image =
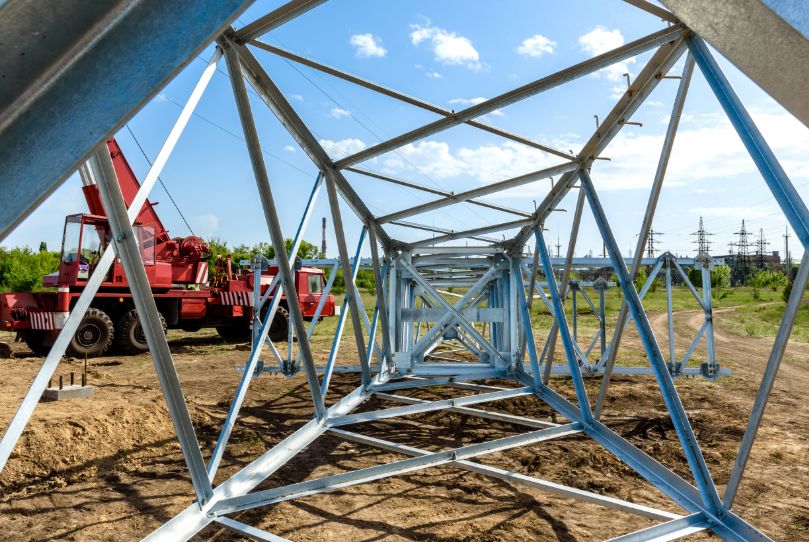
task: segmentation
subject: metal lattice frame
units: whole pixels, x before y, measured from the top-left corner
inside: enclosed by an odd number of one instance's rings
[[[638,243],[641,248],[653,217],[694,65],[705,76],[805,249],[809,249],[809,212],[700,38],[668,11],[642,0],[626,1],[671,23],[662,30],[463,110],[454,113],[258,41],[262,35],[318,6],[323,0],[294,0],[239,30],[231,28],[218,35],[215,53],[130,208],[126,210],[107,150],[99,146],[88,159],[87,169],[97,182],[116,242],[104,255],[0,443],[0,469],[5,465],[43,390],[115,255],[121,258],[195,491],[197,501],[149,536],[147,540],[185,540],[213,522],[258,539],[278,541],[284,539],[227,517],[232,513],[444,464],[656,520],[658,525],[618,538],[622,540],[672,539],[708,529],[727,540],[768,540],[765,536],[731,510],[809,275],[809,256],[804,256],[724,497],[719,495],[673,382],[673,348],[668,361],[656,341],[632,280],[641,262],[639,249],[629,270],[622,259],[590,174],[591,165],[683,54],[686,60]],[[264,297],[256,290],[255,308],[268,301],[270,292],[294,289],[293,262],[316,198],[325,184],[339,250],[339,262],[331,266],[330,284],[339,268],[352,272],[330,359],[319,377],[309,342],[313,325],[307,329],[298,305],[290,304],[291,332],[298,338],[298,354],[283,359],[266,336],[280,296],[275,294],[265,317],[254,320],[253,347],[212,456],[206,463],[199,446],[134,239],[131,226],[223,55],[227,66],[272,245],[285,246],[247,92],[246,80],[320,170],[289,254],[278,251],[280,273]],[[440,115],[441,119],[336,161],[330,158],[250,49],[262,49]],[[446,193],[356,167],[362,162],[462,123],[557,156],[561,164],[464,192]],[[573,156],[475,120],[488,113],[649,50],[652,57],[578,155]],[[478,456],[579,433],[588,435],[676,503],[684,514],[672,513],[506,471],[471,461]],[[633,319],[693,477],[692,485],[599,422],[622,332],[629,316]],[[569,326],[563,304],[569,289],[579,287],[569,280],[576,237],[585,202],[595,219],[625,299],[612,342],[600,362],[604,377],[594,407],[586,393],[580,361],[581,351]],[[261,370],[260,354],[267,344],[285,372],[304,371],[313,401],[313,419],[228,479],[213,483],[250,382]],[[444,409],[527,427],[526,433],[434,453],[345,430],[341,426]],[[252,490],[326,432],[351,441],[409,456],[399,461],[271,489]],[[441,196],[429,203],[375,217],[342,172],[346,171]],[[442,230],[402,220],[463,201],[513,215],[510,221],[464,231]],[[580,189],[562,278],[557,282],[541,224],[577,183]],[[337,369],[337,347],[347,316],[352,319],[362,385],[329,407],[324,402],[331,376]],[[496,192],[560,174],[560,178],[533,213],[511,209],[479,199]],[[471,407],[484,403],[531,394],[569,421],[565,425]],[[367,232],[378,297],[370,322],[354,282]],[[577,401],[573,404],[546,385],[557,338],[561,342]],[[542,356],[537,353],[529,311],[536,289],[556,317]],[[449,384],[483,393],[453,399],[429,401],[396,395],[396,390]],[[364,228],[352,262],[344,233],[339,198],[350,206]],[[397,241],[385,228],[388,223],[441,234],[413,242]],[[402,405],[358,414],[356,409],[373,396]],[[454,304],[438,288],[449,285],[467,288]],[[503,242],[487,238],[486,234],[519,228],[517,234]],[[532,236],[536,254],[529,266],[521,253]],[[461,247],[442,244],[460,239],[482,240],[483,245]],[[470,383],[486,378],[513,383],[505,388]],[[710,326],[710,294],[700,300]],[[670,283],[672,260],[660,259]],[[461,347],[445,355],[439,347],[450,343]],[[548,293],[537,282],[542,271]],[[450,357],[462,349],[466,357]]]

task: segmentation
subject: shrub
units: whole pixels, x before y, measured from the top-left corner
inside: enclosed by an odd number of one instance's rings
[[[41,290],[43,277],[58,270],[60,257],[59,253],[44,251],[35,252],[28,247],[22,247],[7,249],[0,247],[0,288],[16,291],[28,291]]]

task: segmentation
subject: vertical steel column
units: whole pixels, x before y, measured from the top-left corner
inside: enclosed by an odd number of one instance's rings
[[[533,334],[532,323],[530,316],[530,305],[526,299],[525,292],[525,287],[522,276],[522,269],[518,259],[515,258],[512,263],[511,272],[517,275],[517,288],[520,293],[518,301],[519,306],[522,316],[522,329],[524,330],[526,347],[528,351],[531,368],[531,376],[534,382],[535,389],[543,386],[539,368],[539,362],[536,350],[535,338]],[[538,263],[538,252],[535,251],[533,279],[536,275],[536,270]],[[532,299],[533,296],[533,287],[528,293]],[[518,369],[523,370],[521,362]]]
[[[226,44],[225,55],[235,98],[251,161],[262,206],[273,246],[276,247],[276,255],[284,289],[288,292],[295,292],[294,276],[287,253],[284,249],[285,242],[278,217],[261,148],[248,97],[238,55],[230,45]],[[327,414],[320,388],[312,353],[299,303],[291,301],[288,305],[293,324],[297,331],[299,347],[302,355],[306,374],[312,397],[315,415],[320,420]]]
[[[733,467],[724,496],[724,505],[728,510],[732,507],[753,445],[767,405],[794,323],[797,314],[809,279],[809,252],[805,252],[793,285],[771,352],[741,444],[740,449]]]
[[[710,364],[716,364],[714,327],[712,305],[712,289],[711,276],[709,262],[707,260],[703,264],[702,275],[703,297],[703,301],[705,313],[706,339],[707,362]]]
[[[577,303],[578,281],[573,281],[569,284],[571,285],[572,303],[572,317],[573,329],[572,333],[573,341],[577,343],[578,337],[577,329],[578,327],[578,316]]]
[[[361,264],[360,255],[366,232],[365,227],[361,231],[356,250],[353,265],[343,269],[344,282],[346,289],[341,311],[335,331],[329,356],[322,379],[321,388],[323,395],[326,394],[336,360],[345,326],[348,311],[349,295],[349,283],[354,284]]]
[[[705,78],[757,167],[762,176],[806,251],[809,251],[809,210],[789,179],[775,156],[724,75],[704,42],[698,36],[691,36],[686,40],[688,46]]]
[[[550,296],[568,364],[582,415],[583,421],[587,424],[592,423],[593,417],[583,380],[579,365],[578,356],[576,352],[567,322],[561,297],[557,286],[550,259],[540,225],[536,225],[535,229],[536,247],[539,251],[545,272]]]
[[[666,260],[665,277],[666,297],[667,303],[669,356],[669,367],[672,373],[675,369],[676,362],[675,347],[674,324],[673,311],[672,286],[671,267],[671,257],[667,255]]]
[[[635,321],[642,341],[676,431],[705,505],[712,513],[723,515],[724,509],[674,384],[643,308],[641,302],[630,275],[621,257],[620,252],[589,175],[584,169],[579,172],[582,188],[586,193],[592,212],[613,264],[626,300],[629,310]]]
[[[576,205],[566,257],[565,265],[562,276],[561,287],[561,294],[563,302],[566,299],[568,290],[570,273],[582,215],[585,201],[585,194],[580,189]],[[556,320],[552,323],[548,341],[546,345],[547,356],[544,368],[543,382],[547,384],[549,380],[551,372],[557,337],[559,326]]]
[[[393,363],[390,339],[390,331],[388,321],[388,304],[385,298],[384,280],[389,276],[389,270],[386,261],[384,269],[380,269],[380,261],[378,251],[378,241],[375,223],[366,225],[368,230],[373,269],[375,282],[375,287],[377,299],[377,309],[379,313],[380,324],[382,328],[382,345],[383,359],[380,359],[379,370],[382,371],[386,363],[389,368]]]
[[[371,383],[371,375],[369,361],[366,352],[360,310],[360,305],[358,301],[359,294],[353,281],[345,281],[355,339],[362,372],[362,382],[364,387]],[[326,180],[327,190],[339,255],[343,269],[350,269],[350,263],[343,226],[337,191],[334,177],[334,172],[330,170],[326,174]],[[366,229],[363,228],[363,236]]]
[[[112,245],[108,245],[73,308],[18,409],[0,441],[0,471],[1,473],[55,370],[113,262],[116,255]],[[217,48],[186,103],[128,209],[128,216],[130,224],[136,219],[195,109],[214,74],[222,53],[221,49]]]
[[[637,274],[643,255],[643,249],[647,242],[649,232],[651,229],[656,209],[682,113],[693,72],[695,61],[692,54],[687,54],[685,63],[673,105],[671,114],[653,183],[635,251],[630,277],[634,280]],[[614,333],[609,348],[602,378],[594,409],[596,418],[600,418],[618,351],[629,313],[625,299],[621,305]]]
[[[205,465],[179,380],[142,259],[136,236],[128,219],[126,206],[106,144],[102,144],[91,157],[90,161],[94,170],[101,199],[107,215],[117,254],[123,265],[140,324],[147,342],[157,374],[193,484],[199,505],[204,506],[212,497],[212,488],[205,469]]]

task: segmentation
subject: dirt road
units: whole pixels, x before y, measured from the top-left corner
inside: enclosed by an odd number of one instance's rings
[[[90,383],[96,386],[93,399],[39,404],[31,424],[0,479],[0,540],[138,540],[186,506],[194,497],[148,355],[125,358],[106,357],[91,361]],[[599,540],[649,525],[651,521],[448,468],[436,468],[241,514],[238,519],[294,540],[387,541],[555,540],[570,541]],[[777,541],[809,539],[809,417],[804,394],[809,385],[807,344],[793,343],[789,348],[735,509]],[[728,475],[772,340],[732,335],[718,322],[717,352],[721,365],[733,368],[734,376],[712,383],[699,379],[680,379],[677,384],[720,490]],[[574,437],[480,458],[483,463],[677,512],[677,506],[660,506],[662,496],[620,462],[584,437]],[[200,333],[193,336],[171,335],[171,344],[204,455],[209,455],[239,378],[234,367],[245,362],[246,346],[224,344],[211,334]],[[253,383],[217,480],[223,479],[310,419],[309,395],[303,377],[264,376]],[[670,422],[662,412],[662,401],[651,378],[616,378],[605,412],[605,423],[690,480]],[[433,451],[511,434],[525,429],[450,413],[422,415],[364,426],[362,432]],[[377,464],[399,456],[324,436],[262,488]],[[5,428],[40,362],[14,342],[15,359],[2,360],[3,373],[0,426]],[[495,403],[490,408],[533,417],[550,417],[549,409],[528,398]],[[241,540],[219,527],[208,527],[197,539]],[[353,376],[335,376],[333,390],[345,393],[357,384]],[[652,318],[657,338],[665,345],[665,316]],[[693,313],[677,313],[678,329],[693,325]],[[80,371],[80,360],[64,361],[58,372]],[[568,380],[554,380],[552,386],[572,399]],[[352,364],[349,333],[341,350],[346,364]],[[678,351],[684,352],[691,338],[684,332],[676,337]],[[640,355],[632,332],[624,355]],[[444,397],[470,393],[445,389]],[[587,382],[592,398],[599,383]],[[0,341],[10,342],[11,335],[0,333]],[[383,406],[379,401],[363,408]],[[434,398],[422,391],[416,396]]]

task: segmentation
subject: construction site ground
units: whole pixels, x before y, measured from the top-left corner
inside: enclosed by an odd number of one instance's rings
[[[194,495],[149,354],[131,357],[110,356],[89,360],[89,381],[94,387],[93,398],[40,404],[0,479],[0,540],[138,540],[191,504]],[[241,513],[236,518],[294,541],[334,540],[347,541],[601,540],[653,524],[650,520],[444,466]],[[774,540],[809,540],[809,411],[805,397],[809,386],[809,343],[791,341],[734,509]],[[699,378],[681,379],[676,383],[721,494],[726,484],[773,339],[743,334],[717,314],[716,353],[722,366],[732,368],[733,376],[712,382]],[[480,457],[481,463],[676,512],[683,512],[618,460],[582,435]],[[225,344],[213,331],[169,333],[170,344],[204,455],[209,457],[240,376],[236,369],[248,356],[247,344]],[[253,382],[216,481],[221,481],[310,419],[312,410],[305,377],[263,376]],[[692,480],[653,377],[615,377],[603,420],[612,428],[688,480]],[[445,412],[418,415],[348,429],[430,450],[439,450],[513,434],[527,428]],[[325,435],[259,487],[277,486],[404,458]],[[9,333],[0,333],[0,341],[10,343],[15,358],[1,360],[0,427],[6,428],[41,362]],[[549,408],[528,397],[488,404],[484,408],[555,421]],[[700,311],[677,310],[676,344],[681,356],[703,319]],[[630,327],[619,358],[637,365],[645,362],[636,333]],[[353,375],[335,375],[329,402],[354,388],[359,380]],[[313,340],[317,364],[325,363],[333,320]],[[209,526],[195,540],[242,540],[224,527]],[[667,345],[666,315],[658,312],[649,315],[660,345]],[[350,326],[342,339],[340,363],[356,364]],[[80,373],[84,360],[65,359],[56,374]],[[569,379],[553,379],[551,386],[574,400]],[[445,387],[442,397],[474,393]],[[375,399],[362,409],[394,406]],[[539,345],[548,327],[537,318]],[[430,399],[440,396],[423,391],[404,393]],[[588,392],[594,399],[599,381],[589,380]],[[711,535],[697,534],[692,539],[707,539]]]

